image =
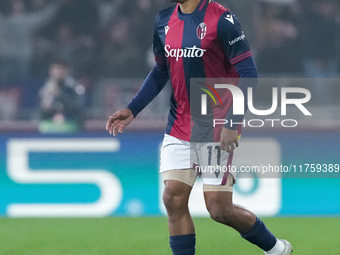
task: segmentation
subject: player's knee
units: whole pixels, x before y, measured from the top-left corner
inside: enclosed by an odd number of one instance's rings
[[[174,199],[174,197],[172,193],[167,191],[166,189],[163,194],[163,202],[166,208],[171,207],[173,199]]]
[[[181,195],[171,191],[172,190],[166,189],[165,190],[163,194],[163,202],[168,212],[174,212],[178,211],[186,206],[185,202],[182,196]]]
[[[179,192],[170,188],[166,187],[163,194],[163,202],[169,214],[179,214],[184,211],[189,209],[188,208],[188,198],[185,193]]]
[[[210,206],[208,209],[210,216],[214,221],[228,225],[230,225],[233,219],[233,211],[232,207],[229,207],[217,205],[212,205],[214,206]]]

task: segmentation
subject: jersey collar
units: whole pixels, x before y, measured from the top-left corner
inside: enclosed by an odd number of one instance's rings
[[[198,15],[202,13],[204,13],[205,8],[206,4],[210,2],[210,0],[201,0],[199,4],[198,4],[196,8],[193,12],[189,14],[183,13],[180,10],[180,4],[177,4],[176,8],[177,12],[177,15],[179,19],[184,20],[188,18],[192,18],[194,16]]]

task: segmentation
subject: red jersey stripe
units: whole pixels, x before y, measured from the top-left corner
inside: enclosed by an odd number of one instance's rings
[[[183,58],[176,59],[175,57],[168,57],[168,60],[171,74],[177,74],[171,76],[171,83],[173,87],[174,94],[174,98],[177,104],[176,111],[176,117],[170,133],[173,136],[183,140],[187,140],[190,136],[190,105],[186,86],[185,81],[185,75],[184,71]],[[178,4],[170,19],[168,23],[169,29],[165,41],[165,45],[170,45],[174,49],[181,49],[182,47],[184,27],[184,22],[177,17],[178,13],[178,9],[179,5]]]

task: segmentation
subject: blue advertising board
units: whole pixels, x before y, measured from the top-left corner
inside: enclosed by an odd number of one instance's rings
[[[7,134],[0,135],[0,215],[11,217],[83,217],[120,216],[157,216],[166,214],[161,199],[163,185],[158,173],[159,161],[159,149],[164,135],[160,132],[128,132],[115,138],[103,133],[87,133],[76,135]],[[298,175],[287,178],[283,175],[272,178],[238,178],[235,188],[235,199],[236,203],[246,206],[260,215],[267,216],[316,215],[340,215],[340,177],[340,173],[334,173],[331,178],[320,178],[311,174],[302,178]],[[266,133],[246,132],[238,150],[240,155],[237,164],[249,165],[256,161],[264,162],[275,165],[333,164],[340,164],[338,155],[340,140],[340,133],[334,132]],[[203,200],[201,180],[197,180],[190,201],[191,212],[197,216],[207,216]]]

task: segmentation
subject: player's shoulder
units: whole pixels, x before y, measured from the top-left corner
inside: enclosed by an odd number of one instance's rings
[[[160,16],[164,16],[171,15],[177,6],[178,5],[174,5],[174,6],[169,7],[160,11],[158,14]]]
[[[227,13],[231,11],[227,8],[218,3],[213,1],[209,1],[208,4],[205,15],[210,19],[219,20],[221,16],[222,16]]]
[[[222,23],[223,26],[226,27],[238,24],[238,21],[234,13],[229,9],[216,2],[210,0],[206,15],[209,15],[210,18],[218,21],[218,23]]]
[[[209,6],[208,6],[210,10],[212,10],[218,15],[220,15],[228,11],[229,11],[229,9],[214,1],[209,1]]]
[[[240,23],[237,17],[230,9],[226,9],[224,12],[220,13],[218,20],[218,27],[223,30],[228,29],[234,30],[235,29],[240,29],[241,27]]]
[[[161,10],[157,15],[156,18],[157,23],[167,20],[169,20],[174,11],[177,6],[177,5]]]

